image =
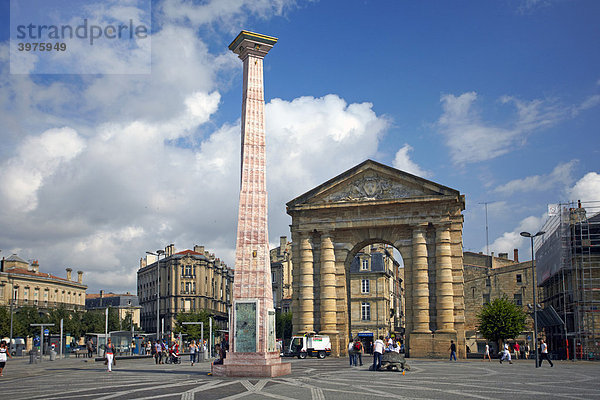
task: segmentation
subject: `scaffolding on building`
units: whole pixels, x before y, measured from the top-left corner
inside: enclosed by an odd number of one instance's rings
[[[542,300],[543,306],[554,306],[565,324],[561,327],[548,327],[546,333],[553,349],[564,352],[560,358],[585,359],[600,359],[600,205],[600,201],[593,201],[550,205],[548,219],[541,230],[547,232],[534,243],[538,284],[543,289]]]

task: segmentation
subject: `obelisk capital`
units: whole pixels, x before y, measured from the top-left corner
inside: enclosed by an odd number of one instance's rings
[[[244,60],[248,55],[252,55],[256,57],[263,58],[270,50],[274,46],[278,39],[274,37],[248,31],[242,30],[229,46],[229,49],[238,55],[240,59]]]

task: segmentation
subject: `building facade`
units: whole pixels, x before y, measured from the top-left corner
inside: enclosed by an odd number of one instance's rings
[[[128,292],[124,294],[106,293],[102,290],[98,293],[86,294],[85,306],[86,310],[102,310],[110,307],[117,310],[119,320],[122,321],[130,314],[134,325],[140,326],[140,308],[138,296],[131,294]]]
[[[204,311],[212,315],[218,327],[226,328],[232,297],[233,271],[223,262],[213,254],[206,251],[203,246],[194,246],[194,250],[175,251],[174,245],[170,245],[165,248],[164,257],[157,262],[156,256],[148,255],[140,260],[140,267],[137,273],[137,283],[139,303],[141,307],[140,323],[143,330],[148,333],[155,333],[157,326],[157,294],[160,293],[160,324],[162,333],[168,335],[172,333],[178,313]],[[160,288],[157,290],[157,271],[160,271]]]
[[[543,326],[550,350],[560,358],[600,360],[600,201],[584,202],[576,203],[558,204],[554,206],[555,212],[548,218],[542,230],[546,232],[535,244],[538,283],[541,287],[542,303],[545,310],[552,308],[558,318],[554,318]]]
[[[364,248],[354,257],[350,267],[350,306],[351,310],[350,333],[353,338],[359,337],[367,350],[378,336],[391,336],[404,337],[404,327],[403,320],[404,312],[402,283],[404,270],[393,256],[393,247],[382,244],[375,244]]]
[[[464,288],[465,310],[465,326],[466,344],[471,352],[484,353],[486,341],[478,331],[478,321],[477,316],[481,311],[484,305],[498,298],[506,297],[522,307],[526,313],[530,313],[528,306],[533,304],[533,273],[531,261],[519,262],[517,250],[514,250],[514,256],[512,260],[508,258],[508,253],[500,253],[498,257],[490,256],[480,253],[464,252]],[[522,345],[528,342],[531,348],[534,348],[532,339],[533,335],[533,319],[529,317],[526,320],[526,326],[524,331],[516,340]],[[489,343],[496,352],[495,343]]]
[[[291,253],[292,243],[288,241],[286,236],[280,236],[280,246],[270,250],[272,281],[274,308],[281,312],[286,313],[291,311],[292,283],[292,260]]]
[[[0,306],[10,306],[11,300],[14,307],[25,306],[32,306],[42,309],[64,307],[69,310],[81,311],[85,310],[85,297],[87,286],[83,284],[83,271],[77,271],[77,281],[72,281],[72,268],[66,268],[66,278],[57,277],[48,273],[40,272],[38,261],[27,262],[15,254],[2,260],[0,276]]]

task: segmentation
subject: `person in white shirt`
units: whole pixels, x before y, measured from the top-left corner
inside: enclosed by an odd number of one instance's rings
[[[385,345],[383,341],[383,336],[379,336],[379,339],[376,340],[374,344],[373,351],[373,370],[377,371],[381,366],[381,358],[383,353],[385,349]]]
[[[510,350],[507,342],[504,344],[504,348],[502,356],[500,359],[500,363],[502,363],[503,360],[507,359],[510,365],[511,363],[512,365]]]
[[[486,357],[490,360],[488,361],[491,362],[490,351],[489,345],[487,342],[485,348],[485,353],[483,358],[482,361],[484,361]]]
[[[545,343],[543,339],[541,339],[540,342],[540,347],[541,351],[539,363],[540,368],[544,359],[547,360],[551,367],[553,367],[553,363],[552,362],[548,356],[548,347],[546,343]]]

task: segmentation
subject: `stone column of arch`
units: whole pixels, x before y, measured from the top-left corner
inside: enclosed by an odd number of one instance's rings
[[[300,243],[300,262],[299,289],[299,326],[298,333],[314,332],[314,281],[313,246],[312,241],[308,234],[304,234],[301,238]]]
[[[413,291],[412,298],[412,312],[413,333],[430,333],[429,322],[429,301],[428,268],[428,254],[426,240],[426,232],[427,224],[420,224],[413,227],[413,246],[412,269],[412,287]]]
[[[336,321],[337,341],[332,341],[332,354],[337,356],[346,354],[347,350],[347,345],[349,338],[349,321],[351,310],[350,306],[349,289],[347,285],[346,261],[348,257],[349,250],[347,243],[336,243],[334,253],[335,253],[336,285]]]
[[[320,332],[327,332],[328,334],[336,332],[336,283],[335,256],[334,247],[331,236],[327,231],[321,235],[321,247],[320,268],[321,272],[320,281],[320,312],[321,317],[320,326]]]
[[[436,332],[443,333],[455,333],[454,320],[454,297],[453,284],[452,259],[450,237],[450,224],[442,224],[436,227],[436,298],[437,320],[437,328]]]
[[[413,321],[412,316],[412,297],[407,294],[412,293],[412,248],[410,245],[396,244],[395,246],[400,252],[404,267],[404,278],[403,282],[404,292],[402,295],[404,298],[404,319],[406,332],[412,332]]]

